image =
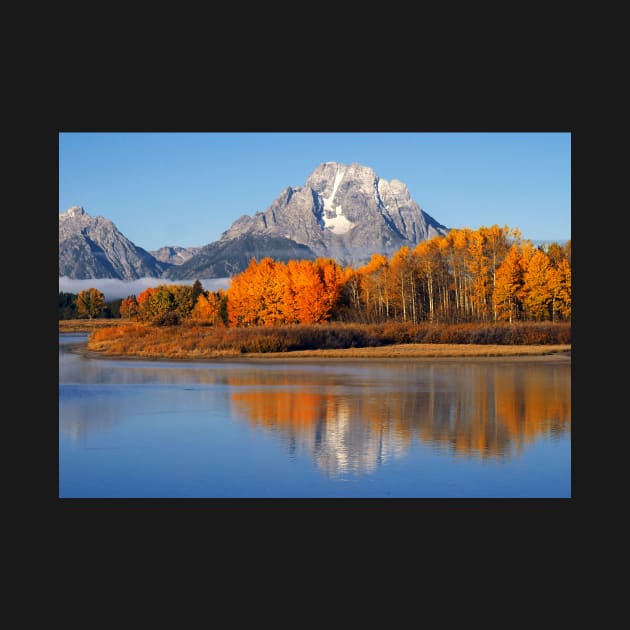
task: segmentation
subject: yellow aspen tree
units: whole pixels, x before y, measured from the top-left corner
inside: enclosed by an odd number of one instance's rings
[[[390,263],[390,278],[394,303],[398,309],[403,321],[411,321],[415,323],[417,320],[418,305],[417,300],[417,273],[414,266],[415,260],[412,256],[408,246],[404,246],[392,256]]]
[[[228,321],[231,326],[248,326],[257,324],[257,314],[260,307],[260,297],[256,292],[252,284],[258,265],[256,260],[252,258],[247,268],[242,272],[233,277],[227,292],[227,305]]]
[[[511,229],[506,225],[501,228],[495,224],[488,228],[483,226],[479,231],[484,235],[485,252],[488,262],[490,278],[489,297],[487,297],[488,304],[493,303],[492,296],[496,286],[496,272],[506,255],[511,245],[510,237],[512,233]],[[492,312],[492,319],[496,321],[497,317],[496,312]]]
[[[496,280],[493,295],[493,309],[498,320],[512,322],[518,319],[521,308],[521,293],[523,285],[523,280],[524,270],[522,264],[521,248],[515,243],[508,251],[503,261],[496,271]]]
[[[352,321],[359,321],[363,322],[367,321],[366,315],[361,298],[362,274],[359,269],[348,268],[344,288],[345,294],[349,303],[350,313],[350,317]]]
[[[135,296],[131,295],[121,301],[120,312],[121,318],[126,319],[135,319],[138,314],[138,303]]]
[[[361,300],[364,306],[366,315],[368,321],[381,321],[389,317],[390,309],[389,276],[389,262],[386,256],[382,254],[374,253],[369,262],[358,270],[361,277]]]
[[[471,314],[470,285],[470,274],[467,263],[468,255],[468,244],[472,231],[470,228],[452,229],[445,239],[448,244],[449,260],[448,262],[453,283],[456,321],[465,321],[469,319]]]
[[[220,315],[220,299],[219,294],[211,291],[207,292],[204,291],[198,295],[195,305],[191,313],[191,318],[195,320],[208,322],[215,326],[220,324],[222,321]]]
[[[442,261],[441,252],[439,243],[444,237],[435,237],[426,241],[422,241],[416,246],[412,252],[414,263],[414,267],[417,272],[419,280],[422,284],[424,294],[426,298],[426,316],[429,321],[433,322],[437,319],[438,303],[439,281],[441,275]]]
[[[536,250],[528,260],[524,275],[523,296],[523,304],[527,318],[540,321],[550,318],[550,307],[553,295],[548,282],[549,278],[548,274],[549,264],[548,256],[541,250]]]
[[[288,281],[285,264],[266,257],[261,260],[257,268],[254,278],[253,290],[257,291],[260,297],[260,307],[258,313],[258,323],[267,326],[272,326],[286,323],[284,304]]]
[[[326,258],[317,258],[313,263],[315,268],[319,270],[324,289],[324,311],[322,321],[328,320],[332,314],[340,299],[346,276],[346,274],[341,266],[332,259]]]
[[[489,315],[488,304],[490,297],[491,284],[490,267],[490,262],[485,250],[485,238],[482,230],[478,230],[470,233],[468,241],[468,253],[466,265],[471,278],[470,285],[471,293],[470,297],[471,303],[471,312],[475,319],[483,321],[487,320]]]
[[[566,320],[571,320],[571,268],[567,259],[562,257],[554,268],[550,266],[548,273],[548,282],[552,295],[552,320],[555,321],[557,316]]]
[[[454,317],[454,304],[453,297],[455,294],[455,284],[451,266],[452,248],[451,241],[446,237],[442,237],[437,240],[440,264],[438,275],[438,284],[437,289],[439,314],[441,321],[453,321]]]

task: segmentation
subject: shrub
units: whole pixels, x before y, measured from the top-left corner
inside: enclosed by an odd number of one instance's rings
[[[152,320],[152,324],[159,326],[174,326],[180,324],[180,315],[176,311],[172,310],[168,310],[155,316]]]

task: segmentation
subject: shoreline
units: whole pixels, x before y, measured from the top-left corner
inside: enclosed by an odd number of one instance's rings
[[[427,360],[431,361],[490,360],[571,362],[571,345],[535,346],[526,345],[514,346],[494,346],[478,344],[401,344],[356,348],[313,350],[303,350],[283,352],[255,353],[217,352],[211,355],[198,355],[190,354],[178,357],[153,355],[106,354],[101,352],[89,350],[84,342],[79,342],[70,350],[87,358],[110,360],[119,360],[184,363],[241,362],[259,362],[285,360],[290,362],[319,361],[326,362],[332,360],[363,361],[367,359],[386,360]]]

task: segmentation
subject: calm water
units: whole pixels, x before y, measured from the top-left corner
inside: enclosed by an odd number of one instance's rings
[[[87,359],[69,351],[74,344],[84,342],[86,335],[59,335],[59,497],[203,498],[208,497],[383,497],[456,498],[571,497],[571,359],[559,362],[483,361],[374,360],[295,363],[259,362],[186,363]]]

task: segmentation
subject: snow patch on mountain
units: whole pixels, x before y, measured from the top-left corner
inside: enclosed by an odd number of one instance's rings
[[[327,197],[322,197],[324,211],[322,219],[325,227],[328,228],[336,234],[344,234],[351,230],[356,224],[350,221],[343,214],[342,205],[333,206],[333,202],[338,188],[345,174],[345,168],[338,168],[335,177],[331,194]]]

